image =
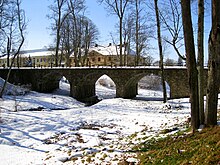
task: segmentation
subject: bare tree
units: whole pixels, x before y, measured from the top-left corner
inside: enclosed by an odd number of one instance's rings
[[[6,46],[7,62],[7,67],[11,66],[10,65],[10,56],[12,52],[14,47],[17,47],[17,44],[19,44],[19,38],[16,37],[19,35],[19,30],[17,22],[17,9],[13,6],[16,5],[12,3],[12,2],[8,4],[6,10],[7,10],[7,14],[5,16],[7,21],[7,25],[4,29],[5,41]],[[18,66],[19,68],[19,65]]]
[[[152,56],[148,55],[145,57],[145,65],[149,66],[153,65],[154,59]]]
[[[56,41],[55,52],[55,65],[57,68],[59,59],[60,40],[60,33],[61,27],[65,19],[68,15],[67,9],[66,8],[66,4],[67,0],[54,0],[54,4],[49,6],[49,10],[50,9],[52,13],[49,16],[48,14],[48,18],[54,21],[53,25],[52,26],[52,31],[56,31],[55,36],[56,34],[55,43]]]
[[[69,58],[71,54],[72,49],[73,49],[71,45],[71,33],[72,29],[71,22],[69,20],[69,15],[66,20],[64,22],[61,29],[61,53],[62,51],[65,55],[66,61],[66,65],[69,66],[70,66],[70,58]]]
[[[197,39],[198,51],[198,62],[197,66],[198,72],[198,82],[199,100],[199,112],[200,124],[204,124],[204,0],[198,0],[198,35]]]
[[[149,49],[149,40],[152,36],[153,38],[153,25],[149,22],[151,22],[151,18],[149,13],[148,13],[146,9],[146,5],[144,0],[136,0],[132,3],[134,3],[134,10],[133,14],[135,19],[134,36],[134,41],[135,45],[136,55],[135,65],[139,65],[141,55],[142,55],[144,50],[147,49]]]
[[[14,13],[15,13],[12,3],[8,1],[3,1],[1,2],[0,11],[0,47],[1,51],[5,56],[7,53],[7,45],[8,39],[11,35],[12,37],[12,29],[18,29],[13,27],[15,23]],[[7,65],[9,68],[9,57],[7,57]]]
[[[126,66],[128,62],[127,59],[127,54],[125,53],[129,53],[131,48],[132,40],[134,25],[134,21],[133,17],[129,16],[131,15],[129,14],[127,15],[126,15],[124,20],[123,23],[123,37],[125,49],[124,50],[124,66]]]
[[[5,53],[5,46],[4,41],[5,43],[5,37],[4,28],[7,27],[7,19],[5,19],[6,17],[7,12],[6,7],[7,6],[6,3],[7,5],[6,1],[4,1],[2,0],[0,5],[0,47],[2,52]]]
[[[11,62],[7,76],[6,80],[5,80],[4,84],[0,93],[0,98],[2,98],[3,94],[7,84],[11,71],[11,69],[14,63],[17,56],[19,55],[20,51],[21,48],[23,44],[25,39],[24,34],[25,28],[26,30],[26,25],[25,14],[24,10],[21,9],[21,1],[19,0],[14,0],[9,2],[14,5],[14,6],[16,13],[17,26],[19,33],[19,35],[17,37],[19,42],[16,50],[14,51],[13,56],[11,60]]]
[[[159,64],[161,71],[161,79],[163,90],[163,101],[166,102],[167,100],[166,86],[165,82],[164,71],[163,56],[162,41],[161,35],[160,20],[159,13],[158,4],[158,0],[154,0],[155,11],[156,15],[157,29],[158,46],[159,48],[160,60]]]
[[[196,66],[196,62],[195,51],[194,40],[192,24],[191,11],[190,0],[181,0],[182,18],[184,34],[185,47],[186,53],[186,59],[188,76],[190,89],[191,112],[191,123],[193,133],[198,128],[200,124],[199,119],[199,110],[198,91],[198,74]]]
[[[80,53],[79,46],[79,39],[80,33],[79,29],[77,21],[81,21],[77,18],[77,16],[80,12],[84,12],[86,8],[85,5],[85,0],[54,0],[54,4],[50,6],[49,7],[52,13],[48,15],[49,19],[52,19],[54,23],[52,25],[52,31],[55,31],[55,41],[55,66],[58,66],[60,62],[61,64],[62,58],[59,59],[59,51],[61,52],[61,56],[64,54],[63,49],[64,47],[69,49],[69,51],[65,52],[66,54],[70,55],[71,51],[70,50],[70,46],[64,44],[65,41],[67,43],[66,39],[60,37],[62,32],[62,35],[67,35],[68,39],[69,41],[70,37],[74,38],[74,45],[73,50],[74,48],[74,53],[76,56]],[[75,30],[74,34],[76,35],[74,36],[68,36],[68,35],[67,31],[60,31],[63,30],[63,27],[67,27],[69,22],[65,22],[66,19],[72,20],[71,25],[74,25],[74,28],[71,30]],[[75,64],[78,65],[78,61],[75,61]],[[77,60],[77,58],[74,59]]]
[[[135,22],[135,33],[136,49],[136,56],[135,65],[138,65],[139,63],[140,56],[139,41],[140,21],[140,12],[141,12],[140,10],[141,0],[135,0],[135,17],[136,15],[135,19],[136,17]]]
[[[145,55],[144,53],[149,50],[149,41],[150,39],[153,35],[153,25],[149,22],[151,22],[149,14],[144,6],[145,5],[144,0],[134,0],[136,1],[132,1],[130,6],[129,7],[129,12],[126,12],[126,13],[123,20],[123,27],[122,25],[123,30],[122,32],[124,44],[123,46],[125,47],[124,52],[124,65],[128,64],[127,63],[127,54],[132,50],[130,49],[136,50],[136,54],[135,58],[134,63],[135,66],[139,65],[141,55]]]
[[[186,59],[185,55],[182,55],[181,51],[180,53],[180,49],[183,45],[182,40],[183,42],[183,37],[182,30],[183,32],[182,25],[182,19],[181,8],[179,2],[179,0],[167,0],[162,3],[161,6],[163,6],[163,10],[160,11],[160,17],[164,27],[169,33],[170,37],[165,37],[164,40],[172,46],[177,54],[182,60],[186,60]]]
[[[81,41],[81,35],[82,37],[81,28],[81,23],[79,22],[83,21],[79,18],[81,17],[77,17],[80,13],[81,12],[85,13],[84,12],[86,8],[85,5],[85,0],[74,0],[76,1],[69,0],[68,3],[68,9],[70,12],[72,19],[73,23],[73,27],[74,33],[73,31],[74,36],[72,36],[73,38],[73,46],[74,58],[75,66],[79,66],[79,61],[77,56],[81,54],[81,45],[80,47]]]
[[[219,84],[220,77],[219,73],[220,67],[220,9],[220,1],[218,0],[212,0],[212,27],[209,38],[209,63],[208,68],[209,66],[208,75],[207,96],[206,100],[205,123],[207,125],[216,125],[217,123],[217,112]]]
[[[165,66],[175,66],[176,65],[176,61],[172,59],[168,58],[167,58],[164,63]]]
[[[79,0],[74,2],[70,1],[68,2],[68,6],[69,14],[66,18],[62,26],[61,27],[61,43],[62,47],[61,52],[64,52],[67,61],[67,65],[70,66],[70,60],[69,58],[71,54],[74,54],[74,60],[75,66],[80,66],[78,65],[84,66],[86,62],[89,49],[90,46],[96,41],[99,34],[98,30],[94,23],[88,18],[84,15],[85,7],[84,2],[85,4],[84,0]]]
[[[98,2],[103,3],[105,4],[111,13],[116,15],[118,17],[119,21],[119,33],[120,47],[119,52],[120,62],[120,66],[124,65],[123,64],[123,59],[122,55],[123,53],[122,49],[123,45],[123,21],[126,9],[128,5],[131,1],[132,0],[97,0]]]
[[[98,39],[99,33],[98,29],[94,23],[89,19],[85,17],[84,18],[83,27],[82,32],[83,30],[82,41],[82,48],[84,49],[83,52],[84,50],[84,55],[82,61],[81,61],[83,66],[86,65],[88,65],[87,61],[87,57],[89,52],[90,47],[95,44],[95,43]]]

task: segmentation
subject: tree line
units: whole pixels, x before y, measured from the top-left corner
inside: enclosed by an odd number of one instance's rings
[[[89,18],[85,16],[86,7],[85,0],[54,0],[54,2],[49,8],[51,12],[47,17],[52,20],[51,28],[54,33],[51,34],[55,36],[55,50],[55,66],[60,66],[64,55],[67,60],[67,65],[71,65],[70,64],[69,58],[72,53],[74,56],[74,60],[75,66],[79,66],[80,62],[82,66],[85,64],[90,46],[95,43],[99,35],[98,29],[94,23]],[[61,56],[58,55],[61,54]]]

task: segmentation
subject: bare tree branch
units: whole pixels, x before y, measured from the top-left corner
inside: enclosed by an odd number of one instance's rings
[[[24,36],[24,32],[26,28],[27,24],[26,25],[25,15],[25,11],[20,8],[21,4],[21,1],[19,0],[15,0],[14,3],[17,15],[17,21],[19,32],[19,38],[20,36],[19,42],[20,42],[18,46],[16,51],[15,51],[13,56],[11,60],[12,60],[10,65],[6,80],[5,80],[4,84],[0,93],[0,98],[2,98],[5,89],[10,76],[11,70],[15,61],[16,58],[19,54],[22,47],[24,43],[25,38]]]

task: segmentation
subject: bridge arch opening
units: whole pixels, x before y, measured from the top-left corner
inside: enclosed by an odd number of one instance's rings
[[[70,85],[68,79],[64,76],[60,74],[56,74],[56,78],[57,76],[56,80],[53,81],[57,84],[56,87],[52,92],[55,94],[59,95],[70,96]]]
[[[99,99],[104,99],[115,98],[116,96],[116,84],[114,82],[108,75],[105,74],[98,78],[98,79],[95,84],[95,89],[96,97],[97,95]]]
[[[60,80],[59,81],[59,89],[57,89],[57,92],[61,95],[70,96],[70,84],[68,80],[65,76],[62,76]]]
[[[156,100],[159,100],[163,99],[163,88],[161,84],[161,77],[157,75],[152,74],[150,75],[146,75],[141,78],[140,79],[138,82],[138,89],[136,97],[138,99]],[[167,98],[170,98],[170,87],[168,83],[166,81],[166,88]]]

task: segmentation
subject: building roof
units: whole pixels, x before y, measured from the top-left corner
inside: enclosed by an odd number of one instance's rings
[[[54,53],[54,51],[47,49],[36,49],[34,50],[27,50],[21,51],[19,55],[24,58],[31,57],[36,57],[53,55]],[[6,59],[7,57],[7,55],[3,55],[5,56],[1,56],[0,59]]]
[[[109,44],[109,46],[105,46],[97,45],[90,48],[89,51],[90,52],[94,51],[102,55],[119,55],[120,49],[121,48],[117,45],[113,45]],[[47,56],[54,55],[55,54],[54,50],[50,50],[46,48],[44,49],[27,50],[25,50],[20,52],[19,56],[25,58],[32,57],[36,57]],[[124,50],[126,53],[127,54],[135,56],[135,51],[131,50],[130,51],[128,54],[127,51],[125,51],[125,47],[122,47],[122,51],[124,55]],[[0,59],[5,59],[8,57],[5,55],[1,56],[0,55]],[[73,54],[73,52],[71,56],[75,56]]]
[[[100,54],[105,55],[118,55],[120,51],[120,47],[117,45],[111,45],[111,44],[108,46],[102,46],[98,45],[90,48],[89,52],[95,51]],[[137,54],[132,50],[131,49],[129,53],[128,54],[125,50],[125,47],[122,47],[122,49],[123,55],[125,51],[126,53],[126,54],[133,55]]]
[[[33,57],[31,56],[35,57],[42,56],[47,56],[55,54],[54,53],[54,51],[46,49],[35,49],[37,50],[32,50],[22,51],[20,54],[21,57],[30,57],[28,56]]]

